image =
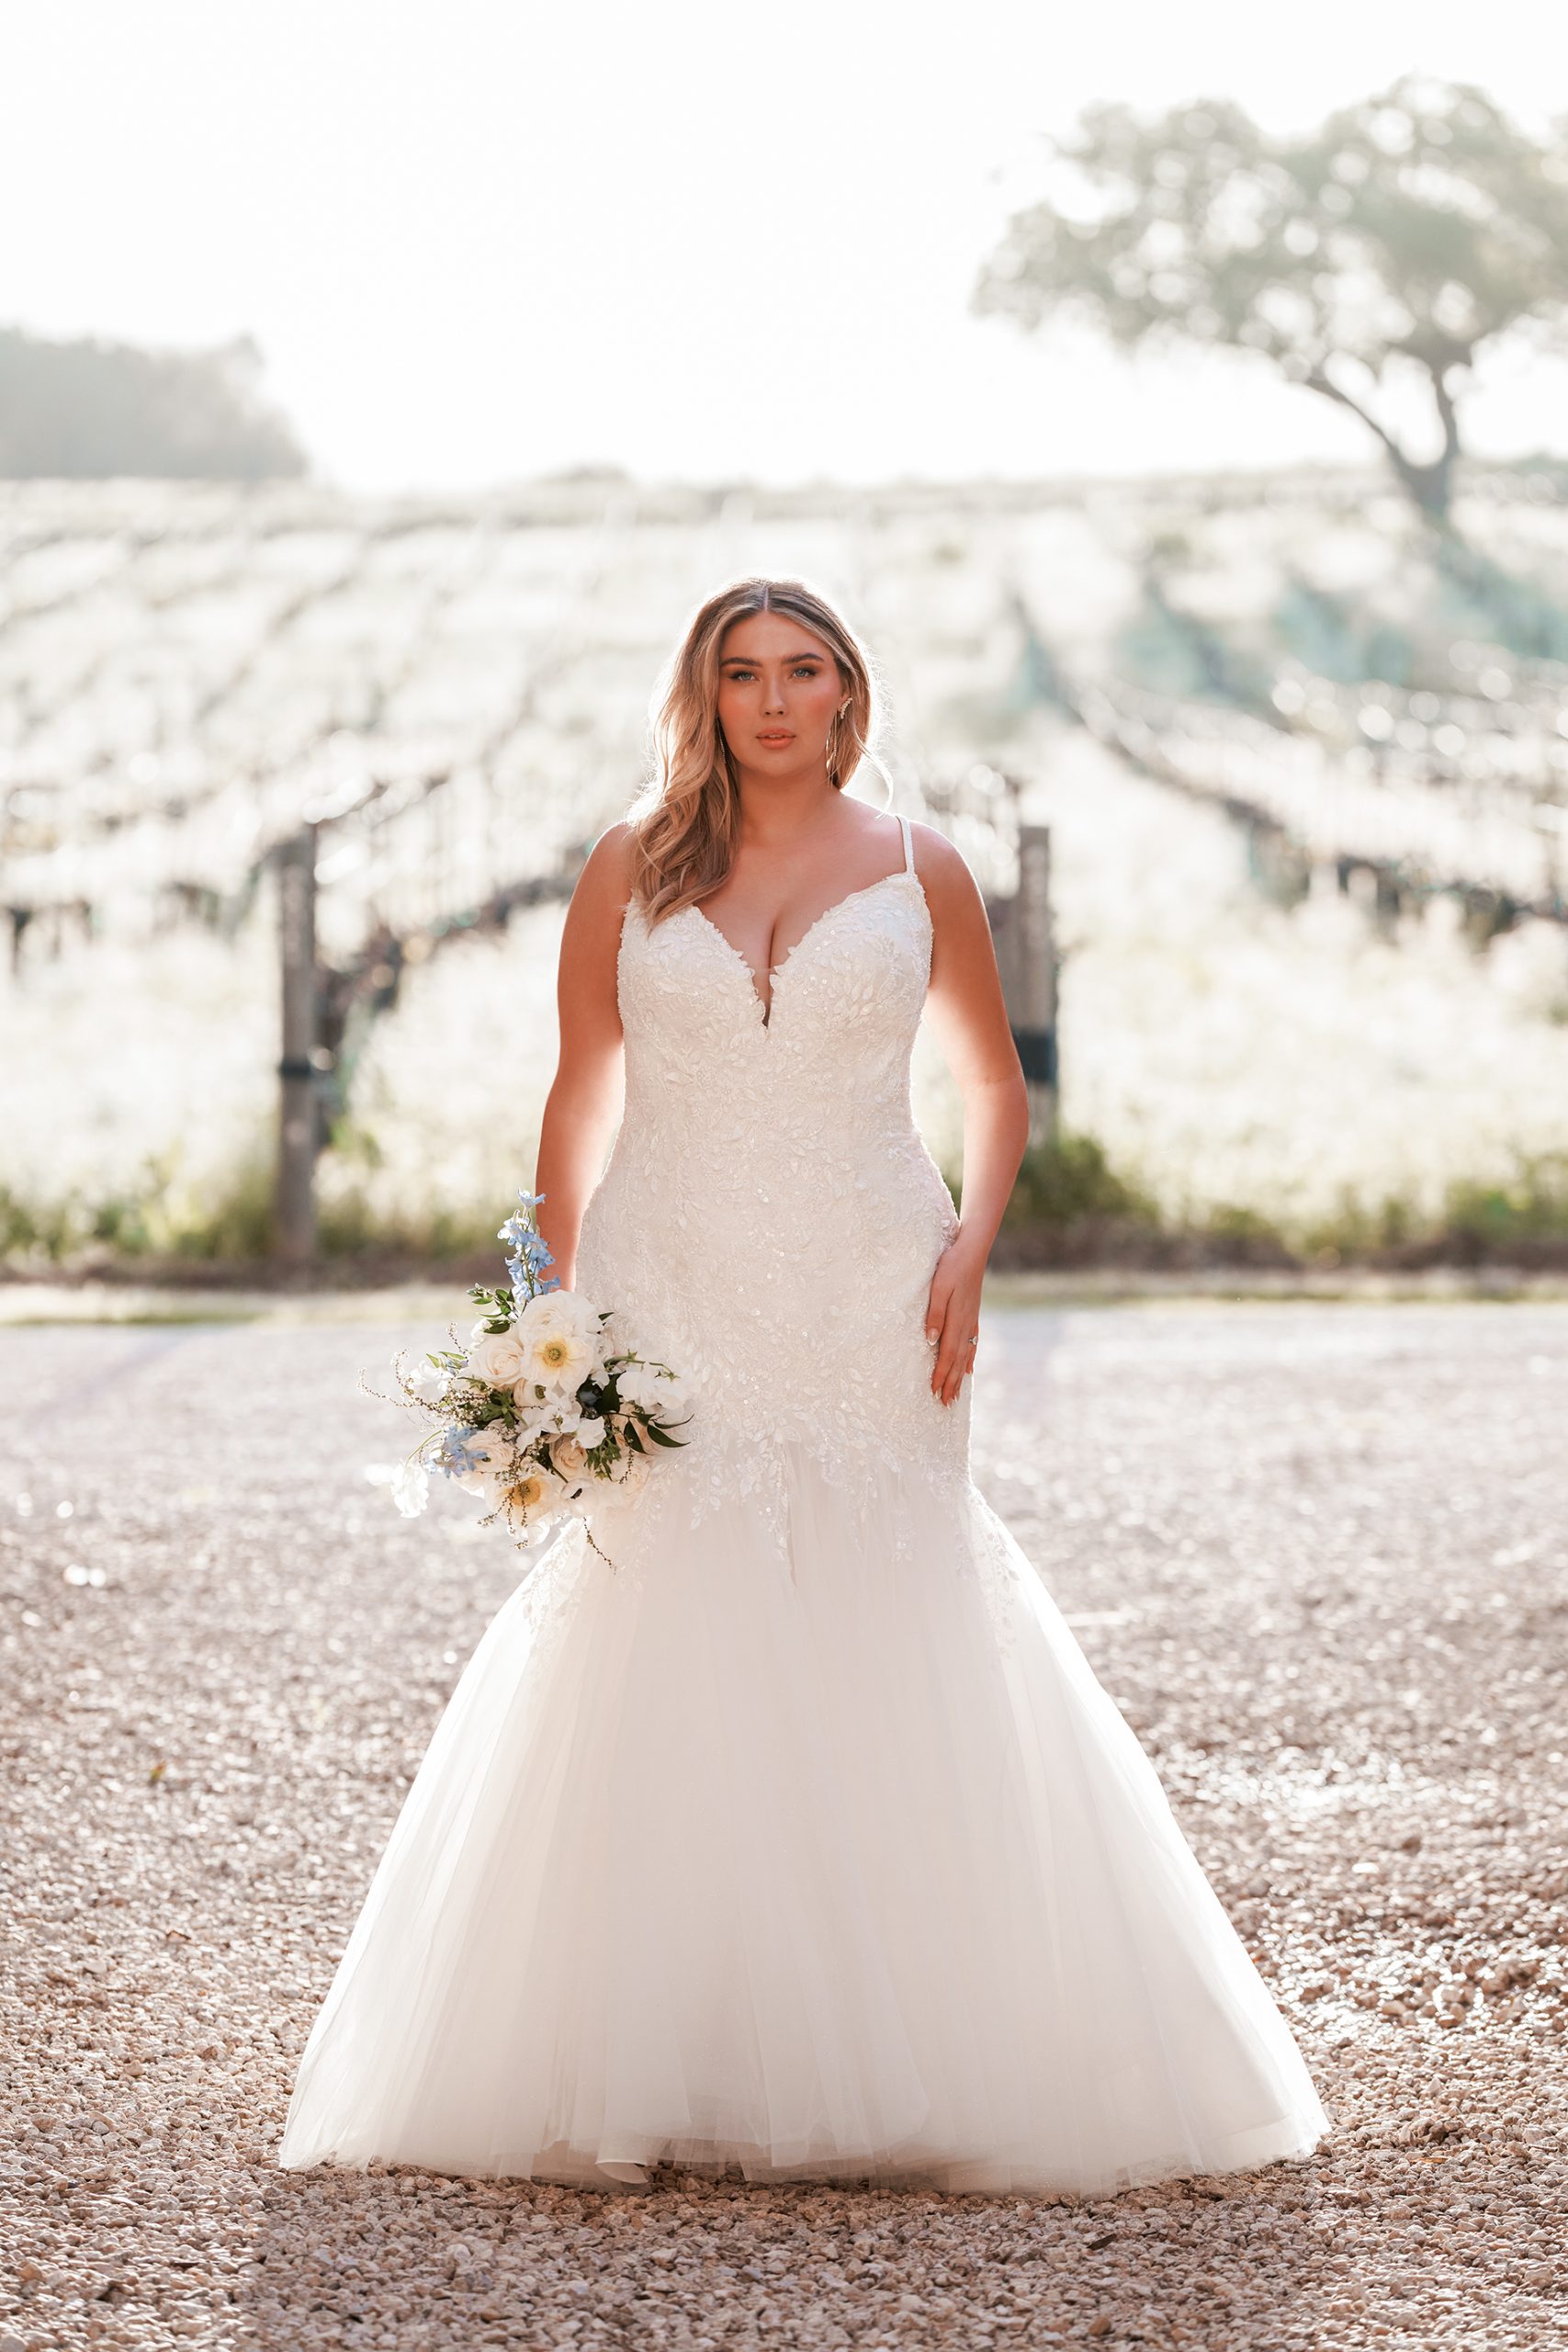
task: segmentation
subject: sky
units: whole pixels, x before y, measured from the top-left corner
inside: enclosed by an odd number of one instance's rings
[[[1412,70],[1480,83],[1530,128],[1568,113],[1568,17],[1534,0],[1314,0],[1310,10],[1224,0],[1065,9],[1043,0],[13,0],[0,31],[0,320],[40,332],[200,346],[249,332],[321,476],[355,489],[472,488],[597,463],[650,479],[775,482],[1112,473],[1363,458],[1369,446],[1355,421],[1244,359],[1126,359],[1079,328],[1032,338],[968,307],[979,264],[1040,179],[1043,133],[1066,131],[1083,105],[1115,98],[1150,111],[1201,95],[1235,97],[1269,129],[1298,128]],[[1470,401],[1472,443],[1489,454],[1568,448],[1568,365],[1500,350]]]

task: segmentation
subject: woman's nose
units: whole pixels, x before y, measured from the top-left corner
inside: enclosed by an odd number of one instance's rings
[[[784,686],[781,674],[769,679],[764,689],[764,709],[769,712],[782,712],[784,707]]]

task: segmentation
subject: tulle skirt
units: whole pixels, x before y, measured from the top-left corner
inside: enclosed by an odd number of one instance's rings
[[[631,2185],[663,2160],[761,2179],[825,2178],[966,2190],[1099,2193],[1168,2177],[1230,2170],[1309,2151],[1327,2121],[1291,2034],[1174,1820],[1156,1774],[1013,1537],[970,1481],[942,1486],[886,1464],[852,1501],[807,1453],[786,1448],[784,1518],[739,1495],[698,1518],[677,1507],[682,1465],[661,1462],[665,1509],[626,1518],[630,1554],[612,1568],[571,1521],[552,1534],[469,1659],[419,1768],[301,2059],[278,2161],[287,2168],[396,2160],[446,2174]]]

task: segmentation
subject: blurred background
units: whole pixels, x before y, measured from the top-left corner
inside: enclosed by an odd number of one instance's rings
[[[457,0],[224,10],[152,0],[31,12],[8,27],[0,192],[15,231],[0,261],[1,1260],[12,1276],[353,1279],[496,1260],[493,1230],[532,1163],[555,1051],[555,948],[581,859],[642,781],[649,691],[693,605],[739,571],[801,572],[842,603],[881,665],[894,806],[951,831],[987,892],[1037,1116],[997,1265],[1564,1266],[1568,1247],[1568,40],[1524,12],[1322,3],[1306,21],[1253,8],[1122,9],[1087,28],[1006,0],[936,8],[562,10]],[[962,1169],[954,1091],[922,1035],[918,1114],[955,1192]]]

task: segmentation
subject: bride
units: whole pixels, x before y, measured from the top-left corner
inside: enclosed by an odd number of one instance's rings
[[[707,600],[678,649],[656,725],[657,778],[586,860],[560,944],[560,1060],[544,1117],[536,1182],[558,1279],[614,1313],[614,1334],[685,1376],[688,1442],[555,1530],[470,1657],[413,1781],[302,2056],[278,2159],[285,2168],[397,2161],[447,2174],[640,2186],[653,2164],[968,2190],[1086,2193],[1253,2165],[1311,2150],[1327,2121],[1292,2036],[1174,1820],[1157,1779],[1018,1544],[970,1478],[968,1415],[985,1264],[1026,1141],[1026,1101],[978,889],[944,837],[844,796],[874,737],[873,682],[861,647],[831,606],[795,581],[748,580]],[[962,1216],[912,1122],[909,1054],[925,1011],[964,1099]]]

